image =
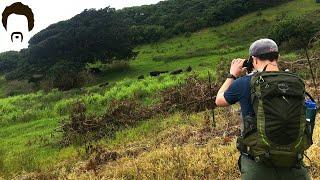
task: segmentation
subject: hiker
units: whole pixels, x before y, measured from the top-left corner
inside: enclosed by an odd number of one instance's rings
[[[304,155],[304,151],[310,147],[312,143],[312,136],[308,136],[305,130],[306,122],[303,105],[305,98],[305,89],[303,81],[296,75],[292,73],[280,71],[277,62],[279,55],[278,46],[272,39],[260,39],[252,44],[249,50],[250,60],[234,59],[231,64],[230,73],[221,88],[218,92],[216,100],[216,105],[222,107],[228,106],[239,102],[241,107],[242,120],[241,129],[241,135],[238,139],[237,143],[237,147],[241,154],[238,164],[241,172],[241,179],[246,180],[281,180],[310,179],[307,169],[302,162]],[[248,68],[243,65],[251,62],[253,72],[242,77],[238,77]]]

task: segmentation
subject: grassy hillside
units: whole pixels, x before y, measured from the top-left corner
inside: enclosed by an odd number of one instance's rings
[[[142,74],[146,75],[153,70],[174,70],[182,68],[187,68],[189,65],[198,70],[203,70],[208,68],[213,69],[214,65],[221,59],[229,59],[235,57],[247,57],[248,47],[253,40],[267,37],[272,24],[277,20],[287,17],[295,17],[305,15],[309,15],[316,19],[314,16],[319,8],[318,4],[311,0],[295,0],[295,1],[281,5],[277,7],[262,11],[262,15],[257,15],[257,11],[237,19],[231,23],[226,24],[215,28],[206,29],[192,34],[189,38],[182,36],[161,42],[153,44],[144,45],[137,48],[135,50],[140,52],[136,60],[130,63],[130,69],[124,70],[120,73],[116,72],[105,73],[102,79],[108,81],[116,81],[127,77],[134,78]],[[287,57],[294,58],[294,54],[281,54],[285,60]],[[203,67],[198,65],[205,65]]]
[[[149,77],[143,80],[137,80],[138,75],[145,75],[154,70],[174,70],[191,66],[196,74],[203,78],[207,78],[207,71],[216,72],[216,65],[222,60],[230,60],[237,57],[246,57],[249,44],[257,38],[267,37],[268,29],[276,19],[286,16],[298,16],[310,14],[318,14],[320,7],[312,0],[296,0],[283,5],[262,11],[260,16],[256,12],[240,18],[231,23],[216,28],[206,29],[193,34],[189,37],[178,37],[154,44],[140,46],[135,50],[140,52],[136,60],[130,62],[129,68],[118,71],[105,72],[99,82],[111,82],[110,86],[102,88],[95,86],[64,92],[53,91],[49,93],[41,92],[0,99],[0,177],[7,178],[24,174],[23,177],[45,178],[57,176],[74,179],[81,175],[83,179],[100,177],[111,178],[123,178],[127,179],[136,178],[138,174],[143,178],[155,178],[159,177],[176,178],[206,178],[233,179],[239,176],[236,167],[237,152],[235,148],[235,137],[237,133],[237,115],[234,109],[227,111],[217,110],[218,127],[213,130],[209,120],[210,112],[187,115],[181,111],[167,117],[161,116],[155,117],[148,121],[140,122],[137,126],[117,132],[114,138],[103,139],[93,144],[95,151],[89,152],[88,145],[73,145],[62,148],[59,144],[62,134],[57,131],[60,121],[67,119],[74,103],[80,100],[86,104],[89,115],[103,114],[112,100],[116,99],[120,100],[133,98],[137,98],[147,104],[154,104],[158,99],[155,93],[183,83],[190,74],[186,73],[177,76],[163,75],[157,78]],[[313,172],[315,178],[320,177],[319,167],[320,157],[316,152],[320,150],[319,141],[319,122],[315,138],[315,144],[308,154],[315,161]],[[282,54],[282,59],[295,59],[298,55],[293,52]]]

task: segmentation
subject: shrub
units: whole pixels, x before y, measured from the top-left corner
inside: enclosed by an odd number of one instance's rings
[[[291,50],[295,50],[302,49],[307,47],[310,40],[319,29],[314,22],[307,19],[308,18],[304,18],[298,17],[300,18],[289,18],[281,20],[274,25],[271,32],[269,36],[276,41],[279,45],[283,45],[286,49],[284,49],[289,51]]]
[[[115,61],[111,63],[106,65],[105,68],[106,71],[111,72],[117,73],[118,72],[122,72],[127,70],[130,69],[130,66],[128,62],[126,61]]]
[[[25,94],[33,92],[35,89],[34,85],[30,83],[29,83],[25,80],[21,81],[17,80],[14,80],[14,81],[7,82],[9,83],[5,86],[5,95],[8,96],[13,96],[21,94]]]
[[[214,108],[215,104],[213,99],[218,90],[219,86],[216,84],[209,84],[209,80],[204,80],[199,78],[195,76],[192,76],[187,79],[185,84],[165,90],[161,93],[162,100],[161,105],[161,111],[167,112],[174,111],[180,111],[192,113],[193,112],[199,112]]]
[[[60,143],[63,147],[71,144],[82,144],[86,142],[93,141],[100,139],[104,137],[113,137],[116,131],[122,128],[135,125],[138,122],[150,118],[154,112],[150,108],[146,107],[139,102],[132,100],[128,100],[120,101],[114,100],[109,105],[105,114],[100,116],[94,115],[91,116],[87,115],[87,107],[83,102],[79,101],[74,104],[68,121],[61,122],[61,125],[59,130],[63,135],[62,139]]]
[[[100,73],[101,71],[105,66],[106,65],[102,63],[102,62],[98,60],[93,63],[87,63],[85,68],[87,72],[92,73]]]
[[[75,104],[75,100],[73,99],[68,99],[60,101],[56,103],[55,102],[54,109],[53,107],[55,113],[59,114],[60,116],[68,114],[70,114]]]
[[[52,67],[48,73],[45,80],[41,82],[41,85],[42,89],[49,90],[56,88],[60,90],[65,91],[75,88],[78,88],[84,85],[91,76],[86,72],[85,71],[81,71],[81,66],[77,64],[70,62],[61,61]]]

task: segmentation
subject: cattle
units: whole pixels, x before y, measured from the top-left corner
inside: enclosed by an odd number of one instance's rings
[[[91,68],[90,67],[89,72],[93,74],[97,74],[101,73],[101,69],[99,68]]]
[[[186,70],[186,72],[191,72],[192,71],[192,67],[190,65]]]
[[[181,69],[173,71],[169,74],[172,75],[177,75],[182,73],[184,71]]]
[[[109,82],[105,82],[105,83],[99,85],[99,87],[104,87],[109,85]]]
[[[40,74],[36,74],[32,75],[30,79],[27,81],[30,83],[37,83],[41,81],[43,79],[44,75]]]
[[[150,71],[150,76],[155,77],[160,76],[162,74],[168,73],[168,71],[152,71],[151,73]]]
[[[136,52],[132,52],[130,55],[132,59],[136,59],[136,58],[140,52],[138,51]]]

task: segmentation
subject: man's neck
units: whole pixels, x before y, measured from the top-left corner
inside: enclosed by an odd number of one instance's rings
[[[279,71],[279,68],[277,63],[273,62],[266,65],[267,66],[266,71]]]
[[[279,71],[279,68],[277,62],[267,62],[269,63],[265,63],[265,64],[260,67],[262,68],[259,68],[259,71],[263,71],[265,68],[265,71]]]

